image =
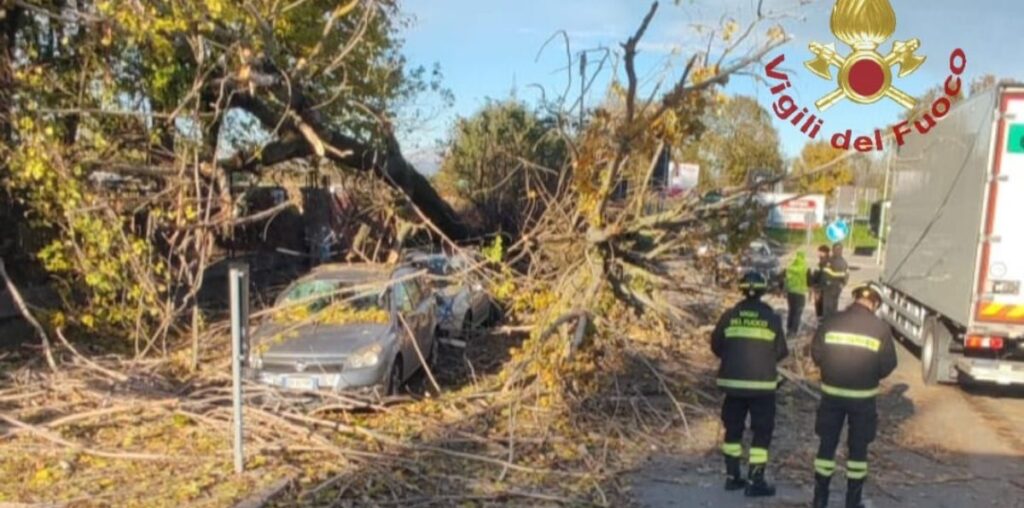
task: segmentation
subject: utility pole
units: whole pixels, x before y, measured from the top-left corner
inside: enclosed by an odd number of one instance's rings
[[[883,259],[883,249],[887,241],[886,227],[887,215],[886,211],[888,207],[890,181],[894,157],[894,153],[891,149],[887,155],[883,180],[883,189],[879,214],[878,241],[878,245],[876,251],[876,265],[881,266]]]

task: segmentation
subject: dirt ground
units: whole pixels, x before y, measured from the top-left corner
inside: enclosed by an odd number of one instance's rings
[[[918,358],[905,347],[900,347],[898,370],[883,383],[883,395],[879,397],[880,435],[871,448],[869,484],[865,493],[872,507],[1024,507],[1024,391],[948,386],[928,387],[922,383]],[[723,490],[722,460],[717,450],[721,433],[717,414],[707,414],[691,425],[691,436],[677,429],[679,447],[655,452],[632,476],[631,494],[637,505],[654,508],[677,506],[708,507],[781,507],[809,505],[812,494],[813,471],[812,464],[818,441],[813,431],[814,399],[791,384],[782,388],[769,474],[780,490],[775,498],[751,502],[740,493],[728,493]],[[852,258],[854,282],[876,278],[879,273],[871,258]],[[833,482],[832,506],[841,506],[845,481],[840,467]],[[709,384],[717,364],[710,357],[705,359]],[[786,302],[773,297],[772,304],[782,313]],[[805,313],[805,326],[813,327],[814,317]],[[841,445],[838,459],[845,453]],[[800,341],[810,340],[805,334]]]

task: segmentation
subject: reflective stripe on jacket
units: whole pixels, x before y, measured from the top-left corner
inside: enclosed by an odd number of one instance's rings
[[[725,313],[720,319],[712,335],[711,345],[713,353],[721,359],[717,382],[720,389],[729,394],[743,396],[753,396],[773,392],[777,388],[779,379],[775,364],[789,354],[781,319],[768,305],[756,298],[747,298]]]
[[[832,256],[825,265],[822,270],[822,284],[823,288],[840,289],[847,284],[849,276],[849,271],[847,262],[842,257]]]
[[[895,348],[890,328],[887,324],[875,316],[868,308],[856,303],[825,322],[818,330],[812,342],[812,358],[821,370],[822,392],[835,397],[860,399],[876,397],[880,380],[891,374],[897,364]]]

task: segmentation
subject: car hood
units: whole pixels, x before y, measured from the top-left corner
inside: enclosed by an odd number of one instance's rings
[[[260,327],[254,335],[254,343],[259,344],[269,343],[262,355],[264,360],[314,359],[336,359],[346,357],[374,343],[381,342],[386,338],[390,327],[386,324],[355,324],[335,325],[311,324],[303,325],[289,331],[287,325],[269,323]]]

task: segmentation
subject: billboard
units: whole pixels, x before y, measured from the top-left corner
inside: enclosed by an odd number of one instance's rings
[[[825,207],[826,199],[824,195],[802,195],[787,193],[767,193],[759,195],[759,200],[764,204],[770,206],[767,225],[770,227],[792,229],[805,229],[809,227],[816,227],[824,225],[825,217]]]
[[[669,170],[667,191],[668,195],[673,196],[683,194],[697,187],[699,180],[700,167],[696,164],[688,163],[680,163],[673,161],[669,163]]]

